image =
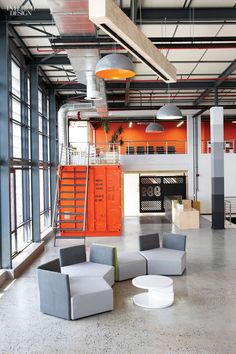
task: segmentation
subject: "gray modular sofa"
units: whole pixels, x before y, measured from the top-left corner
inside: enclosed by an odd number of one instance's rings
[[[85,245],[82,245],[65,248],[59,250],[59,254],[61,269],[62,273],[67,274],[71,277],[72,276],[89,277],[102,277],[112,287],[114,283],[114,276],[115,254],[115,248],[108,246],[95,244],[91,244],[89,261],[87,261]]]
[[[78,319],[80,318],[107,311],[111,311],[113,308],[113,291],[106,281],[101,277],[88,277],[70,276],[67,274],[62,274],[59,259],[55,259],[43,265],[38,268],[38,278],[40,298],[40,309],[43,313],[70,320]]]
[[[143,235],[139,237],[140,254],[146,259],[147,263],[147,274],[154,275],[182,275],[186,267],[186,236],[179,234],[163,234],[163,240],[162,247],[160,247],[159,234],[155,234]]]
[[[138,276],[145,275],[146,275],[146,259],[138,252],[118,252],[117,263],[117,270],[116,274],[117,274],[116,280],[121,281],[131,279]]]

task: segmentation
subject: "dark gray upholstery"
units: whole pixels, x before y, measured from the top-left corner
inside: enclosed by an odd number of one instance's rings
[[[70,289],[69,280],[69,276],[65,274],[60,274],[60,269],[59,258],[43,265],[38,268],[38,278],[40,297],[40,309],[43,313],[59,317],[66,319],[71,319]]]
[[[92,244],[90,250],[90,262],[103,264],[107,265],[114,266],[115,256],[115,249],[114,247],[96,244]]]
[[[51,271],[57,272],[60,273],[61,271],[60,262],[58,258],[56,259],[55,259],[44,264],[38,267],[38,269],[46,270]]]
[[[86,254],[85,245],[81,245],[77,246],[74,246],[60,249],[59,252],[60,261],[61,267],[79,263],[86,262]]]
[[[186,245],[186,235],[169,233],[170,234],[164,234],[163,239],[163,248],[174,249],[174,250],[185,251]]]
[[[155,234],[151,234],[143,235],[139,236],[139,247],[140,251],[143,251],[156,248],[159,248],[159,234],[157,233]]]

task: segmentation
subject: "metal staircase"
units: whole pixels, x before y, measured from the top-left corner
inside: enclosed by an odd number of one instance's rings
[[[57,239],[70,238],[81,238],[85,240],[86,234],[87,201],[88,191],[88,185],[90,145],[88,143],[87,151],[84,157],[80,152],[76,152],[72,149],[63,147],[61,148],[60,161],[58,168],[57,187],[55,198],[52,226],[54,231],[54,247]]]

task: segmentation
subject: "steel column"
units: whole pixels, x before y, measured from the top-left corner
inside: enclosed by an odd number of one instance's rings
[[[212,107],[210,110],[211,139],[211,173],[212,195],[212,229],[224,229],[224,144],[223,129],[224,125],[223,112],[223,107]]]
[[[53,89],[50,90],[49,99],[49,121],[50,151],[50,162],[51,166],[50,173],[51,191],[50,195],[51,197],[51,216],[53,219],[53,210],[55,199],[56,188],[57,168],[57,143],[56,143],[57,115],[55,93]]]
[[[32,191],[32,238],[33,242],[40,242],[40,202],[39,169],[39,135],[38,130],[39,132],[38,111],[38,71],[37,66],[30,66],[30,82],[31,112],[31,126],[32,130],[31,135],[31,144],[32,166],[32,181],[31,185]]]
[[[10,218],[11,214],[10,193],[10,168],[9,164],[10,152],[10,146],[9,142],[10,138],[9,105],[9,64],[10,60],[9,55],[8,30],[8,26],[6,22],[0,22],[0,46],[1,50],[0,61],[0,268],[11,268],[12,264],[11,259],[11,223]]]

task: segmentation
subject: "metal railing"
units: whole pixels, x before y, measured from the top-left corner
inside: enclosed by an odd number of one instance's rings
[[[224,203],[225,211],[225,220],[228,220],[230,223],[231,225],[232,217],[232,216],[236,216],[236,197],[232,196],[230,197],[225,197]]]
[[[124,155],[144,155],[149,154],[147,155],[154,154],[186,154],[188,153],[187,148],[187,141],[173,140],[164,141],[162,140],[156,140],[142,141],[136,140],[138,141],[124,141],[124,142],[120,148],[121,154]]]
[[[236,153],[236,140],[225,140],[224,143],[224,152],[227,153]],[[207,140],[202,140],[201,143],[201,152],[204,153],[211,153],[211,141]]]

